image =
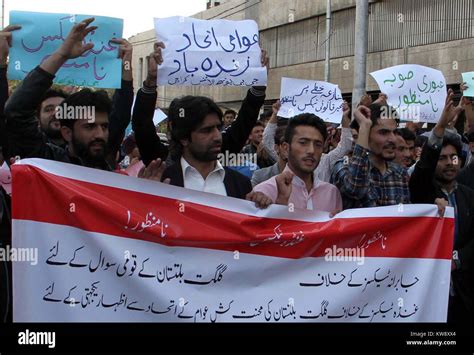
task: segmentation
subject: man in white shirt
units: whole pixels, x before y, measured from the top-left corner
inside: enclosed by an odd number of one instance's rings
[[[344,100],[341,136],[340,141],[336,148],[326,154],[323,154],[319,164],[315,170],[316,177],[321,181],[325,182],[329,182],[332,170],[336,162],[341,159],[351,151],[352,147],[352,135],[350,125],[351,121],[350,116],[350,109],[347,103]],[[274,148],[274,138],[278,123],[277,114],[281,106],[279,100],[272,105],[273,113],[263,133],[263,145],[269,154],[274,160],[278,160],[278,156]]]

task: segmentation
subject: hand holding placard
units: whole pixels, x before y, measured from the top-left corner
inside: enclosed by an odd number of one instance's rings
[[[108,88],[121,88],[122,62],[119,58],[118,47],[110,40],[122,37],[123,20],[100,16],[95,17],[82,15],[12,11],[10,15],[10,22],[21,25],[21,30],[14,32],[10,52],[10,64],[8,70],[8,77],[12,80],[23,80],[30,71],[50,58],[54,56],[54,65],[49,68],[55,75],[54,82],[62,85],[85,86]]]

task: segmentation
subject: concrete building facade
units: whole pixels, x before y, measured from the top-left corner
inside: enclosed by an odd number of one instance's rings
[[[420,64],[440,70],[444,73],[448,84],[460,84],[461,72],[474,71],[474,0],[371,0],[369,6],[369,37],[367,63],[367,73],[400,64]],[[305,79],[324,80],[324,61],[326,41],[326,0],[229,0],[193,16],[197,18],[206,19],[255,20],[259,25],[261,47],[268,51],[270,60],[267,94],[267,101],[271,102],[279,97],[281,78],[285,76]],[[349,97],[353,86],[353,64],[356,0],[332,0],[331,62],[331,82],[339,85],[344,96]],[[209,96],[224,107],[238,108],[247,88],[213,87],[168,87],[158,88],[158,106],[166,108],[174,97],[188,94]],[[154,29],[129,38],[133,46],[134,87],[138,88],[146,73],[147,57],[152,50],[155,39]],[[367,91],[378,91],[378,86],[371,76],[367,74]]]

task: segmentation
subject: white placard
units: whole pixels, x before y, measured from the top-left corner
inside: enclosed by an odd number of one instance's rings
[[[408,121],[436,123],[439,119],[444,108],[447,93],[446,86],[446,82],[442,72],[425,66],[418,65],[404,64],[384,69],[370,73],[379,86],[380,90],[388,96],[388,104],[394,107],[397,111],[401,120]]]

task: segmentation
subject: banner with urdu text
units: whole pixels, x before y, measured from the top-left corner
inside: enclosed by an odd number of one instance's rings
[[[13,262],[13,316],[15,322],[307,322],[446,322],[454,225],[453,210],[448,207],[445,218],[438,218],[436,205],[404,205],[376,208],[347,210],[331,218],[324,212],[290,209],[286,206],[271,205],[267,210],[259,210],[251,202],[199,192],[146,180],[40,159],[25,159],[13,165],[13,248],[37,248],[38,260],[36,265],[24,262]]]

